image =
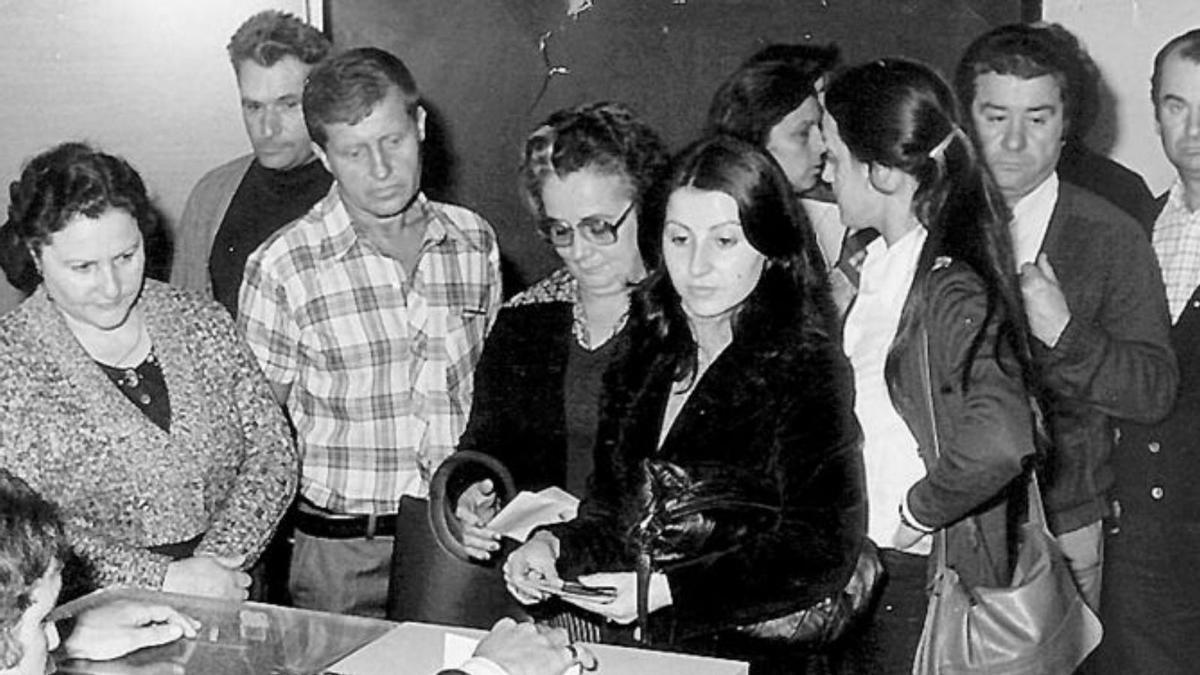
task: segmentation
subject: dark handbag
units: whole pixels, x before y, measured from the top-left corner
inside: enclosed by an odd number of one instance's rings
[[[387,618],[394,621],[414,621],[489,629],[498,619],[506,616],[524,618],[528,614],[506,591],[499,561],[503,559],[502,554],[485,563],[470,560],[461,541],[460,527],[454,513],[454,499],[448,494],[447,485],[463,474],[488,475],[494,479],[500,502],[513,498],[515,490],[510,473],[498,460],[482,453],[464,451],[453,454],[441,464],[430,481],[429,500],[403,496],[398,516],[388,593]]]
[[[883,569],[875,543],[864,537],[863,546],[850,579],[846,587],[808,608],[778,618],[740,627],[739,631],[752,637],[783,645],[807,645],[818,647],[831,645],[850,633],[871,610],[877,596],[882,587]]]
[[[781,514],[781,507],[768,490],[757,489],[750,483],[714,471],[712,478],[695,480],[682,468],[669,462],[651,459],[644,462],[645,477],[644,516],[635,527],[632,537],[639,547],[638,582],[638,612],[643,635],[647,635],[647,598],[649,575],[654,570],[685,562],[714,550],[734,546],[739,538],[751,532],[773,527]],[[881,584],[883,568],[874,545],[865,538],[855,569],[846,587],[812,606],[776,618],[738,627],[738,632],[772,647],[800,646],[817,647],[830,645],[846,635],[864,614],[868,613]]]
[[[935,535],[936,564],[930,601],[912,669],[913,675],[949,675],[979,673],[998,675],[1054,675],[1072,672],[1099,643],[1103,632],[1099,621],[1078,592],[1067,563],[1047,527],[1036,474],[1032,472],[1026,487],[1029,507],[1027,522],[1020,528],[1017,558],[1011,583],[1006,587],[966,587],[947,563],[945,529]],[[924,336],[923,376],[932,427],[935,457],[941,454],[933,408],[927,332]],[[969,518],[951,527],[973,527]]]

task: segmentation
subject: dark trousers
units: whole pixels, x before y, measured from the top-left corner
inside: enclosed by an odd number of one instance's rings
[[[1121,518],[1119,530],[1108,535],[1101,605],[1101,616],[1105,634],[1099,650],[1088,666],[1105,675],[1129,674],[1168,675],[1200,672],[1200,523],[1184,524],[1129,518]]]
[[[297,529],[294,536],[289,585],[290,594],[296,607],[340,614],[385,618],[388,586],[394,537],[377,537],[370,539],[326,539],[311,536]]]
[[[911,675],[913,661],[923,628],[928,601],[926,589],[928,581],[928,557],[908,554],[880,548],[880,556],[887,575],[876,610],[857,636],[849,637],[842,649],[829,657],[835,672],[848,675],[857,674]]]
[[[291,599],[287,588],[288,584],[293,532],[290,509],[264,549],[257,563],[248,571],[252,578],[252,583],[249,600],[291,607]]]

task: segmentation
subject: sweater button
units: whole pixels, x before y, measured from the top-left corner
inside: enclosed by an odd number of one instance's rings
[[[1156,441],[1151,441],[1147,446],[1150,453],[1155,454],[1159,453],[1161,449],[1160,443]]]
[[[1157,501],[1162,499],[1164,495],[1164,489],[1160,486],[1154,486],[1150,491],[1150,495],[1153,500]]]

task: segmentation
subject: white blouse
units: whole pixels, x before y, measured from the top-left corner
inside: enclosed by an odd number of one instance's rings
[[[897,332],[902,310],[914,278],[918,260],[927,236],[925,228],[918,225],[889,247],[881,236],[867,246],[858,294],[845,321],[844,332],[844,350],[852,365],[855,379],[855,411],[863,432],[863,446],[868,504],[868,535],[879,547],[896,548],[894,537],[900,522],[898,509],[911,486],[927,474],[918,450],[918,442],[893,405],[884,376],[884,368],[888,352]],[[923,537],[916,545],[905,550],[910,553],[929,554],[931,538]]]

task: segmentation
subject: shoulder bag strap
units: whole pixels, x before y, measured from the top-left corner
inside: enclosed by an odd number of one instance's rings
[[[920,353],[922,385],[928,414],[935,460],[940,458],[940,440],[934,407],[930,357],[929,333],[927,328],[923,327],[921,331],[922,344]],[[945,528],[940,528],[934,534],[934,546],[938,573],[945,570],[947,565],[947,540]]]
[[[922,382],[931,431],[935,459],[940,458],[940,444],[933,399],[929,336],[927,328],[922,328],[922,348],[920,353]],[[1048,536],[1052,536],[1049,531],[1039,484],[1035,470],[1031,468],[1029,479],[1026,484],[1028,504],[1028,519],[1032,522],[1038,524]],[[947,544],[946,527],[934,533],[938,570],[945,569],[947,563],[946,552]],[[1031,411],[1039,413],[1036,400],[1031,398]]]

